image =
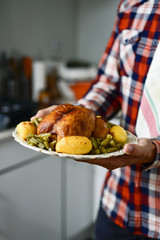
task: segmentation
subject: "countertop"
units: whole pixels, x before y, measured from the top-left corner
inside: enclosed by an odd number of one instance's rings
[[[0,142],[3,141],[7,140],[8,139],[12,138],[12,133],[14,130],[14,128],[9,128],[11,129],[5,129],[7,130],[0,131]]]

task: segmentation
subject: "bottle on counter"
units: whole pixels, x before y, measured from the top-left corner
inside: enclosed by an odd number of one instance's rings
[[[60,97],[60,94],[57,87],[57,73],[55,69],[53,69],[47,74],[45,83],[46,87],[47,88],[42,89],[39,93],[38,102],[39,100],[40,108],[44,108],[50,106],[48,105],[54,104],[52,103]]]
[[[25,57],[21,59],[20,64],[19,75],[21,87],[20,89],[21,98],[27,100],[31,100],[32,96],[32,80],[31,75],[32,77],[32,70],[31,72],[32,66],[32,62],[31,58],[27,57]]]
[[[45,108],[49,106],[51,102],[51,97],[50,92],[46,89],[42,89],[39,93],[38,100],[39,104],[39,108],[41,109]]]
[[[58,78],[56,69],[53,69],[47,76],[46,81],[46,85],[47,89],[50,94],[50,99],[51,97],[50,101],[52,101],[60,97],[60,95],[57,85],[57,80]]]

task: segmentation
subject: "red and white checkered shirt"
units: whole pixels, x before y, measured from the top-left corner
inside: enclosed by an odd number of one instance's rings
[[[99,66],[97,77],[88,93],[82,99],[78,101],[78,104],[91,108],[99,115],[106,117],[110,120],[121,108],[122,114],[122,126],[133,133],[135,132],[136,121],[147,73],[160,38],[160,0],[123,0],[120,3],[114,28],[108,44],[102,57]],[[114,221],[117,224],[135,234],[141,234],[153,238],[160,239],[160,148],[160,139],[158,135],[154,142],[156,144],[157,152],[156,159],[149,171],[145,171],[145,166],[134,165],[116,169],[112,171],[108,171],[105,181],[102,193],[102,204],[105,211]]]

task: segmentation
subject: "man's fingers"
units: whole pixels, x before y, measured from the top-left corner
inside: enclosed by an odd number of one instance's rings
[[[48,108],[42,109],[37,112],[35,116],[31,117],[31,121],[32,121],[36,118],[43,118],[53,110],[57,107],[57,105],[53,105],[49,107]]]
[[[125,144],[124,148],[124,152],[128,155],[134,156],[136,157],[143,156],[145,151],[146,152],[147,152],[150,146],[148,146],[153,144],[149,141],[147,140],[149,139],[142,138],[138,140],[138,144],[129,143]]]
[[[137,145],[139,144],[134,144],[128,143],[124,146],[124,151],[127,155],[136,156],[134,157],[138,156],[137,157],[141,155],[142,154],[142,150],[141,146]]]
[[[31,121],[32,121],[37,118],[43,118],[47,115],[46,114],[45,110],[41,110],[37,112],[35,116],[31,117]]]

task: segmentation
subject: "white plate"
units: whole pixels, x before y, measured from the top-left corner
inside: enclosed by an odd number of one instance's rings
[[[57,156],[63,158],[80,159],[99,159],[112,157],[117,156],[123,155],[124,153],[123,149],[115,152],[103,154],[91,155],[77,155],[61,153],[58,153],[54,151],[50,151],[46,150],[33,146],[30,145],[18,135],[16,128],[12,134],[12,137],[13,135],[15,141],[17,141],[17,142],[25,147],[26,147],[35,151],[41,152],[52,156]],[[128,132],[127,142],[137,144],[138,142],[138,138],[134,135],[132,133]]]

